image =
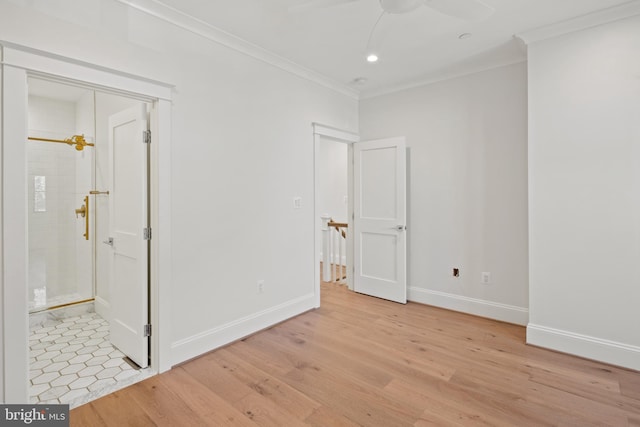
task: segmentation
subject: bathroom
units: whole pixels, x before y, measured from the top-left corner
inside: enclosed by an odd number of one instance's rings
[[[143,199],[147,203],[146,191],[132,185],[132,176],[148,180],[147,168],[137,167],[134,146],[125,146],[121,135],[134,133],[142,138],[136,130],[120,130],[112,123],[119,118],[133,124],[123,114],[147,115],[150,106],[142,100],[93,88],[30,77],[28,83],[27,189],[29,352],[29,396],[32,403],[66,403],[73,407],[145,378],[150,374],[146,361],[137,363],[129,357],[129,352],[112,342],[112,332],[122,301],[122,288],[115,279],[121,261],[114,253],[114,224],[134,209],[121,207],[133,199]],[[129,192],[121,191],[117,199],[113,189],[119,183],[118,188],[132,187]],[[138,312],[147,312],[146,304]]]

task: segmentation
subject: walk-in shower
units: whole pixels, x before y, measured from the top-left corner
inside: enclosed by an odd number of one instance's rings
[[[94,219],[97,214],[88,195],[94,186],[96,158],[94,147],[95,132],[94,107],[94,91],[29,79],[27,161],[29,280],[28,287],[29,311],[34,312],[93,299],[95,292],[94,279]]]

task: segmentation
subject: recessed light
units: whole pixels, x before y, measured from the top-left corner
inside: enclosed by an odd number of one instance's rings
[[[368,55],[367,56],[367,61],[371,63],[377,62],[379,58],[378,57],[376,54],[372,53]]]
[[[463,33],[458,36],[458,38],[461,40],[467,39],[473,36],[472,35],[471,33]]]

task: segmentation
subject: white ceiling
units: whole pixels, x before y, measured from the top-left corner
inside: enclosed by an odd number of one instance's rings
[[[379,0],[354,0],[332,7],[299,7],[305,0],[159,0],[157,1],[200,20],[345,85],[351,85],[364,96],[388,91],[448,76],[524,60],[526,53],[513,35],[621,4],[635,2],[627,0],[481,0],[486,4],[494,8],[496,13],[482,22],[468,22],[441,14],[424,6],[406,15],[386,15],[374,35],[373,43],[378,45],[379,62],[372,64],[365,62],[365,52],[370,32],[381,11]],[[366,77],[366,84],[355,84],[353,79]],[[472,37],[462,40],[457,37],[463,33],[471,33]]]

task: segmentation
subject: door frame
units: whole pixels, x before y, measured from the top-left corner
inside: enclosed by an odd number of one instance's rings
[[[348,144],[347,174],[348,172],[347,185],[347,211],[348,223],[346,245],[346,264],[352,268],[347,268],[347,284],[349,289],[353,290],[353,224],[353,144],[360,141],[360,136],[354,133],[313,122],[312,122],[314,146],[314,200],[313,204],[314,226],[314,305],[316,308],[320,307],[320,246],[322,239],[321,233],[322,221],[320,215],[322,214],[316,211],[319,204],[319,188],[320,174],[318,162],[320,146],[323,138],[329,139],[338,142]]]
[[[4,41],[0,41],[2,51],[1,76],[2,115],[1,150],[2,223],[1,230],[2,243],[1,252],[2,269],[0,280],[3,327],[0,331],[0,401],[7,403],[24,403],[29,401],[28,310],[27,285],[28,281],[27,228],[26,217],[27,211],[26,142],[27,134],[27,78],[32,76],[130,97],[152,103],[151,122],[152,139],[151,150],[151,222],[153,229],[150,258],[151,266],[150,301],[152,332],[151,341],[151,369],[155,374],[171,369],[170,349],[171,235],[170,173],[171,167],[171,102],[173,89],[171,85]]]

